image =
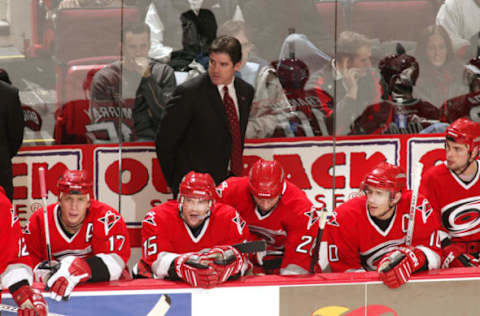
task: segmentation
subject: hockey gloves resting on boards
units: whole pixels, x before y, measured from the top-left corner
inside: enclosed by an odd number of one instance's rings
[[[13,292],[12,296],[19,308],[17,312],[18,316],[48,316],[48,309],[47,304],[42,295],[37,289],[35,289],[28,285],[23,285]]]
[[[397,288],[406,283],[410,278],[411,274],[422,268],[425,264],[426,258],[424,254],[420,249],[410,246],[405,246],[403,247],[398,247],[394,250],[386,254],[380,261],[378,265],[377,271],[381,280],[390,288]]]
[[[443,248],[443,252],[442,257],[443,257],[442,268],[461,267],[480,267],[480,260],[467,253],[466,252],[465,245],[461,243],[451,243]]]
[[[194,253],[187,253],[180,256],[175,259],[174,264],[176,275],[194,287],[211,288],[226,281],[232,276],[239,274],[248,263],[245,257],[238,250],[231,246],[220,246],[213,248]]]
[[[34,272],[35,280],[44,283],[47,291],[51,291],[52,295],[52,299],[59,301],[62,299],[67,300],[77,284],[88,281],[92,276],[90,267],[84,259],[73,256],[67,256],[58,263],[52,264],[53,267],[49,267],[47,262],[40,263],[35,267]]]

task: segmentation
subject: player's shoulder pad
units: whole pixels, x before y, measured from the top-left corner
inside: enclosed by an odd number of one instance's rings
[[[291,205],[292,209],[298,209],[302,210],[306,208],[310,208],[313,204],[312,203],[303,190],[302,190],[294,184],[292,182],[286,181],[287,185],[284,193],[280,202],[285,205]]]

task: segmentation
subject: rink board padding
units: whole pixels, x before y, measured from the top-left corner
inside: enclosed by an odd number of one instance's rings
[[[414,275],[408,283],[399,289],[390,289],[380,282],[376,272],[354,273],[330,273],[302,276],[248,276],[236,281],[230,281],[219,287],[212,289],[194,289],[184,283],[149,279],[78,285],[68,302],[54,302],[46,295],[50,312],[71,316],[84,315],[136,315],[140,316],[149,314],[164,294],[171,298],[171,306],[165,315],[154,314],[160,316],[234,316],[238,315],[301,316],[335,316],[440,315],[478,315],[478,289],[480,285],[480,268],[457,268],[446,270],[437,270]],[[10,295],[4,292],[2,303],[14,305]]]

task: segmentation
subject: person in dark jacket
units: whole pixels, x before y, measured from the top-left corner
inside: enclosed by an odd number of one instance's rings
[[[7,71],[0,69],[0,125],[0,184],[5,190],[7,196],[11,201],[13,198],[13,187],[12,164],[11,160],[17,153],[23,141],[24,127],[24,119],[23,112],[20,101],[18,89],[12,86]]]

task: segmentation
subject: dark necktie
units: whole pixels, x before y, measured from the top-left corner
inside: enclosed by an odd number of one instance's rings
[[[236,110],[234,102],[228,92],[228,87],[224,85],[224,95],[223,100],[226,112],[229,122],[230,131],[232,136],[231,164],[230,165],[232,173],[237,176],[241,176],[243,171],[242,160],[242,156],[241,139],[239,121]]]

